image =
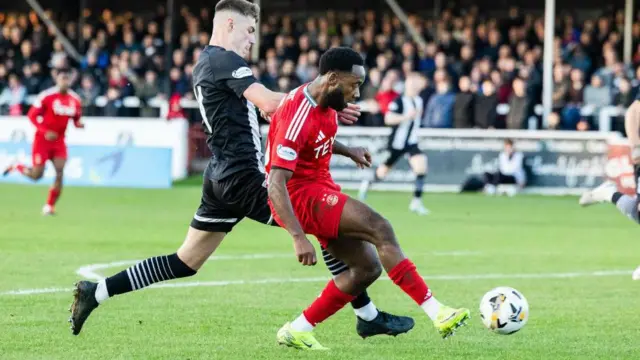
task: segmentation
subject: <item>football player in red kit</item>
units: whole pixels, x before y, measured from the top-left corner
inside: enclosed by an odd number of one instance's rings
[[[330,280],[321,294],[295,321],[286,324],[278,331],[277,340],[280,344],[304,350],[326,350],[313,336],[312,330],[351,301],[378,278],[384,268],[391,279],[424,310],[442,336],[448,337],[469,318],[469,309],[453,308],[439,302],[417,271],[415,266],[404,254],[389,222],[368,206],[342,193],[331,177],[329,167],[332,153],[345,155],[353,159],[359,167],[370,167],[370,154],[362,148],[350,148],[335,140],[338,127],[336,111],[340,111],[359,96],[359,87],[365,79],[364,60],[352,49],[339,47],[328,50],[320,59],[319,76],[309,84],[305,84],[290,93],[283,101],[272,117],[268,136],[266,168],[268,175],[268,194],[274,220],[291,234],[296,255],[303,265],[313,265],[317,262],[314,248],[304,234],[314,234],[324,249],[348,265],[349,269]]]
[[[20,163],[15,163],[5,169],[3,176],[16,171],[36,181],[42,178],[47,160],[51,160],[56,172],[54,184],[50,189],[47,201],[42,211],[44,215],[54,215],[54,207],[62,191],[63,173],[67,158],[67,148],[65,142],[65,134],[68,123],[72,119],[76,128],[84,128],[81,119],[81,98],[70,89],[71,80],[69,69],[58,69],[55,73],[56,86],[46,90],[40,93],[29,111],[27,116],[36,128],[35,136],[32,148],[32,168]]]

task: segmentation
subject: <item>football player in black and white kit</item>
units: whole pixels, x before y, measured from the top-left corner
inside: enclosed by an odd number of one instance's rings
[[[599,203],[609,202],[615,205],[619,211],[637,224],[640,224],[640,92],[635,100],[626,111],[625,116],[625,130],[631,150],[634,169],[634,175],[636,183],[636,193],[633,197],[619,192],[615,183],[611,181],[606,181],[599,186],[583,194],[578,203],[583,206],[587,206]],[[634,272],[632,276],[633,280],[640,280],[640,266]]]
[[[409,210],[420,215],[426,215],[430,212],[423,206],[422,197],[424,182],[427,172],[427,156],[419,149],[417,133],[421,123],[424,106],[423,100],[419,95],[426,85],[426,80],[421,73],[412,73],[407,76],[404,93],[390,104],[385,119],[385,124],[392,126],[392,131],[388,145],[389,156],[386,161],[375,169],[372,179],[363,181],[360,187],[358,198],[363,202],[366,198],[367,192],[374,183],[383,181],[395,163],[403,156],[407,155],[411,167],[416,177],[414,195],[409,206]]]
[[[182,246],[173,254],[149,258],[125,270],[97,283],[82,281],[76,284],[70,319],[73,334],[77,335],[91,312],[110,297],[141,289],[158,282],[193,276],[217,248],[228,232],[245,217],[273,226],[268,198],[256,107],[268,114],[274,112],[286,94],[272,92],[257,81],[243,57],[248,54],[255,41],[255,32],[259,11],[257,6],[246,0],[222,0],[216,6],[212,38],[209,45],[202,52],[193,70],[194,93],[199,107],[212,156],[204,173],[201,203],[194,216]],[[413,319],[389,314],[378,310],[365,292],[352,302],[357,318],[357,333],[363,337],[384,334],[395,335],[409,331],[414,325]],[[334,276],[348,269],[344,263],[323,251],[324,261]],[[342,122],[351,123],[357,120],[358,111],[352,108],[338,115]]]

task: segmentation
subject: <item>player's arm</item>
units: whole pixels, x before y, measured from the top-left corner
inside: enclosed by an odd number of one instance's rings
[[[76,109],[76,115],[73,120],[74,122],[74,126],[77,128],[83,129],[85,127],[83,122],[82,119],[82,108],[80,104],[79,103]]]
[[[371,154],[366,148],[362,147],[349,147],[336,140],[333,145],[333,153],[339,155],[345,156],[353,160],[359,168],[370,167],[371,165]]]
[[[38,96],[35,101],[30,108],[27,114],[27,116],[32,124],[35,126],[37,130],[43,132],[47,130],[43,125],[38,119],[44,115],[42,100],[41,96]]]
[[[304,265],[315,265],[317,261],[314,247],[306,237],[306,235],[301,225],[294,212],[287,187],[287,183],[293,175],[293,171],[275,166],[272,166],[269,176],[268,195],[274,209],[280,220],[280,225],[289,232],[293,239],[295,251],[299,261]]]
[[[258,82],[254,82],[244,91],[243,95],[246,99],[250,101],[260,109],[267,114],[271,114],[275,111],[286,94],[282,93],[274,92],[266,88],[265,86]]]
[[[396,125],[406,121],[414,119],[416,115],[417,115],[415,111],[411,110],[407,114],[403,115],[403,105],[400,97],[391,103],[388,108],[388,111],[385,116],[384,120],[386,125]]]

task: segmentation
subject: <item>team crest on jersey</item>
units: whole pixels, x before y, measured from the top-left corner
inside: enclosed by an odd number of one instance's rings
[[[252,70],[248,67],[241,67],[231,73],[233,77],[238,79],[246,77],[252,76],[253,74]]]
[[[323,197],[323,201],[324,201],[330,206],[335,206],[338,202],[338,196],[335,194],[325,194]]]
[[[281,158],[285,160],[292,161],[296,159],[297,157],[297,153],[294,149],[282,145],[278,145],[277,148],[276,152],[280,158]]]

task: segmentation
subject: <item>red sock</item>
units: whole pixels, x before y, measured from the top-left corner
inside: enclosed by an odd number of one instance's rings
[[[418,273],[414,264],[409,259],[405,259],[397,264],[388,274],[391,280],[397,285],[419,305],[423,304],[427,300],[432,296],[431,292],[424,280]]]
[[[19,163],[20,164],[16,164],[14,167],[15,170],[22,174],[24,174],[24,171],[26,168],[24,165]]]
[[[331,279],[321,294],[303,313],[305,317],[313,326],[327,319],[341,309],[347,304],[355,299],[356,297],[345,293],[338,289],[333,280]]]
[[[49,194],[47,200],[47,205],[51,206],[53,207],[58,199],[60,195],[60,190],[56,188],[50,188]]]

